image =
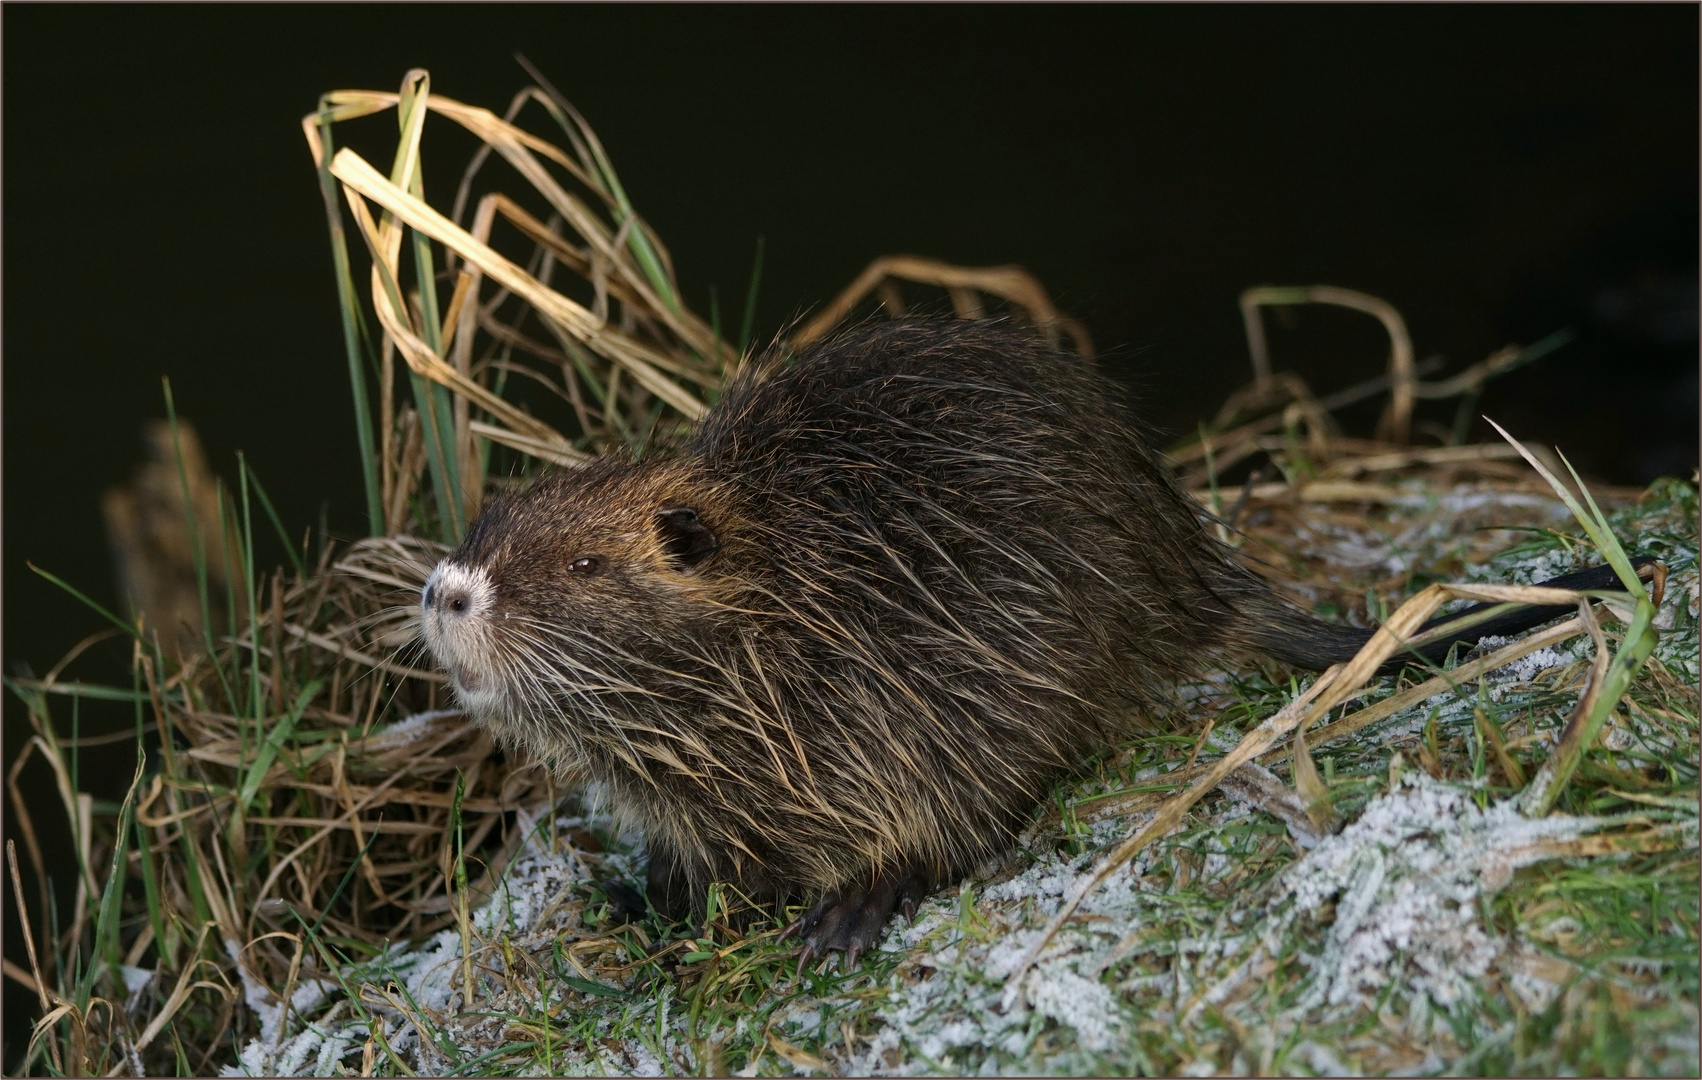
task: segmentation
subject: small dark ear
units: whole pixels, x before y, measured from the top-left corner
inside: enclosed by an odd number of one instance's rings
[[[670,507],[657,512],[655,520],[659,538],[665,552],[681,570],[691,572],[717,551],[719,546],[716,535],[699,517],[694,509],[687,507]]]

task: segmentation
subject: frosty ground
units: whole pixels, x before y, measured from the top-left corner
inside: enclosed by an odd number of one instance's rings
[[[1014,853],[890,926],[879,948],[846,973],[835,956],[802,971],[772,925],[616,925],[596,880],[642,880],[642,837],[619,834],[593,801],[519,824],[530,836],[495,896],[460,928],[299,983],[287,1008],[255,981],[245,988],[263,1026],[229,1074],[848,1073],[1307,1073],[1583,1071],[1690,1074],[1697,1072],[1697,592],[1694,498],[1667,494],[1615,517],[1628,542],[1669,565],[1655,662],[1610,727],[1577,797],[1546,818],[1522,816],[1496,746],[1539,759],[1571,707],[1594,647],[1580,634],[1315,751],[1341,830],[1321,836],[1283,822],[1238,784],[1210,796],[1172,833],[1094,889],[1014,989],[1007,983],[1067,893],[1105,851],[1141,827],[1151,811],[1106,817],[1079,811],[1112,794],[1165,789],[1164,774],[1194,755],[1206,762],[1308,685],[1239,674],[1184,688],[1180,699],[1219,716],[1209,738],[1181,728],[1124,746],[1037,820]],[[1455,537],[1472,493],[1457,491],[1394,510],[1380,528],[1313,537],[1342,563],[1384,564]],[[1527,583],[1571,568],[1574,550],[1553,532],[1466,571],[1474,579]],[[1364,707],[1393,692],[1392,681],[1349,707]]]

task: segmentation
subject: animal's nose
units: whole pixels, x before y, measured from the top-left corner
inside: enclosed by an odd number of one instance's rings
[[[450,615],[460,615],[466,612],[470,606],[471,598],[468,588],[446,582],[441,580],[441,575],[434,573],[423,589],[421,599],[422,609],[429,612],[435,608]]]

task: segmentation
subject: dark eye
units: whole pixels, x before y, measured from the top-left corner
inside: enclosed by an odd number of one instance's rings
[[[585,556],[576,559],[571,563],[569,568],[571,572],[588,576],[594,576],[602,570],[602,561],[595,556]]]

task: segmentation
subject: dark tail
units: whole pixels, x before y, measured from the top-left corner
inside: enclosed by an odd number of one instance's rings
[[[1264,611],[1252,616],[1260,622],[1249,634],[1258,647],[1272,657],[1301,668],[1319,670],[1352,658],[1373,637],[1374,630],[1325,623],[1284,605],[1281,611]],[[1399,653],[1384,664],[1379,673],[1392,673],[1410,664],[1440,664],[1455,645],[1472,645],[1484,637],[1512,635],[1577,610],[1568,604],[1520,607],[1451,637]],[[1604,565],[1542,581],[1539,586],[1577,590],[1624,589],[1612,567]],[[1477,613],[1497,605],[1484,602],[1431,620],[1419,627],[1420,634],[1467,615]],[[1655,560],[1646,556],[1631,560],[1639,572]]]

